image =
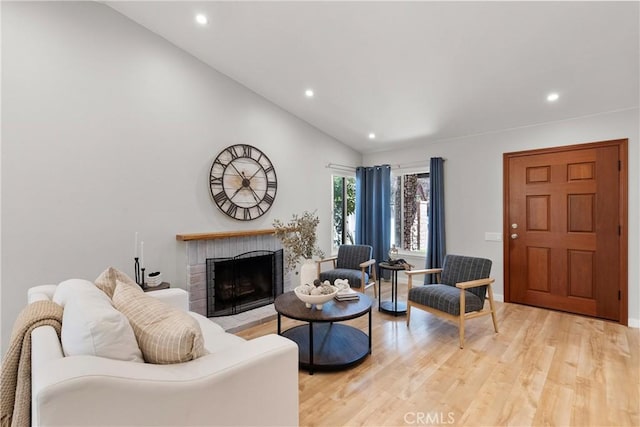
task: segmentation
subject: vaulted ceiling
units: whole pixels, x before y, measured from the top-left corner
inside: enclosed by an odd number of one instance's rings
[[[119,1],[105,3],[226,75],[326,133],[364,153],[613,111],[638,107],[640,86],[639,2],[257,2]],[[195,22],[197,13],[208,17],[205,26]],[[553,91],[560,97],[553,103],[546,99]],[[314,97],[304,96],[307,89],[314,90]]]

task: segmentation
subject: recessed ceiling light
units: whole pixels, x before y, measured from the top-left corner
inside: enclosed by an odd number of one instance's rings
[[[196,22],[201,25],[206,25],[208,22],[208,18],[203,14],[197,14],[195,18]]]
[[[371,139],[375,139],[376,137],[375,133],[371,132],[373,133],[369,133],[368,138]]]
[[[311,89],[307,89],[305,92],[305,96],[309,98],[312,98],[314,95],[314,91]]]
[[[558,100],[559,98],[559,94],[557,93],[550,93],[547,97],[547,101],[552,102],[554,102]]]

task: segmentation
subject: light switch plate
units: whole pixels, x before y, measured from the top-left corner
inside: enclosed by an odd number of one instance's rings
[[[485,232],[485,241],[495,241],[499,242],[502,241],[502,233],[496,232]]]

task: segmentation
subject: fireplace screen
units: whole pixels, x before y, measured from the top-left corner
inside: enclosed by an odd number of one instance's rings
[[[276,297],[283,293],[283,250],[273,251],[252,251],[230,258],[214,258],[206,260],[207,302],[207,317],[213,317],[230,315],[239,313],[273,303]]]

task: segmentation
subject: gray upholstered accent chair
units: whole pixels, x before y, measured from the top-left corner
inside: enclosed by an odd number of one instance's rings
[[[374,296],[378,297],[375,285],[376,281],[376,260],[372,258],[373,252],[372,246],[368,245],[350,245],[344,244],[339,247],[337,256],[327,258],[317,261],[318,276],[321,281],[328,280],[332,285],[336,279],[348,279],[350,286],[364,293],[367,288],[374,287]],[[326,262],[333,262],[333,269],[322,271],[322,264]]]
[[[487,259],[455,255],[446,255],[443,264],[443,268],[405,271],[408,277],[407,327],[409,326],[411,309],[418,308],[458,323],[460,348],[464,348],[464,332],[465,320],[491,314],[495,331],[498,332],[492,288],[493,278],[489,277],[492,261]],[[413,286],[413,276],[428,274],[437,274],[439,284]],[[488,293],[489,309],[484,311],[485,298]]]

